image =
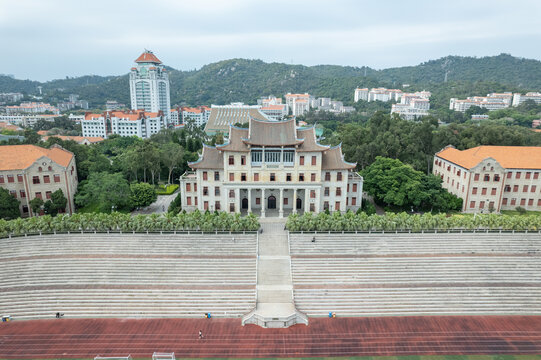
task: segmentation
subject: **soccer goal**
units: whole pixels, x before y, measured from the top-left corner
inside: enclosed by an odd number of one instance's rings
[[[152,360],[175,360],[175,356],[174,353],[170,353],[154,352],[152,358]]]
[[[105,357],[99,356],[99,355],[94,358],[94,360],[132,360],[131,354],[127,356],[123,356]]]

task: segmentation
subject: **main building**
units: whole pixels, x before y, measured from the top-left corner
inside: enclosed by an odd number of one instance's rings
[[[331,147],[317,143],[314,127],[304,128],[297,128],[294,119],[278,122],[258,120],[251,117],[248,128],[229,127],[229,142],[213,147],[205,145],[198,161],[189,164],[193,171],[185,173],[181,178],[182,207],[187,211],[200,210],[223,210],[234,213],[243,211],[257,213],[263,217],[273,212],[281,217],[292,212],[319,212],[325,209],[344,212],[349,209],[355,211],[361,206],[363,178],[354,171],[356,164],[345,162],[340,146]]]

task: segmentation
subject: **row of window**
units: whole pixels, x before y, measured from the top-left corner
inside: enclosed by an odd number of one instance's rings
[[[304,173],[298,173],[298,182],[304,182],[305,178]],[[243,182],[247,181],[247,173],[241,173],[240,179],[242,183]],[[316,173],[310,173],[310,181],[315,183],[317,175]],[[270,173],[269,179],[272,182],[276,181],[276,173]],[[235,173],[229,173],[229,181],[234,183],[235,179]],[[331,176],[330,172],[325,172],[325,181],[331,181]],[[343,177],[342,173],[338,172],[336,177],[336,181],[342,181]],[[253,173],[253,181],[255,182],[259,181],[259,173]],[[286,173],[286,182],[292,181],[292,173]],[[203,180],[207,180],[206,171],[203,174]]]
[[[528,192],[529,189],[531,191],[529,192],[535,193],[537,189],[536,185],[531,185],[531,187],[528,186],[530,185],[523,185],[522,190],[522,192]],[[519,190],[519,185],[513,185],[512,191],[514,192],[518,192]],[[511,187],[510,185],[506,185],[504,189],[505,192],[511,192]]]
[[[26,198],[26,191],[24,190],[20,190],[19,193],[19,197],[22,198]],[[51,199],[52,191],[46,191],[45,194],[46,199]],[[10,190],[10,194],[15,198],[17,198],[17,191],[15,190]],[[38,198],[43,199],[42,194],[42,192],[35,192],[35,197]]]
[[[539,172],[523,171],[518,171],[514,172],[510,171],[506,173],[506,177],[510,180],[513,176],[513,172],[515,175],[515,179],[520,179],[522,175],[520,174],[524,173],[525,179],[531,179],[533,174],[533,179],[539,179]],[[461,170],[453,166],[452,170],[454,175],[461,176]],[[441,160],[436,160],[436,165],[441,167],[445,167]],[[485,173],[483,180],[486,181],[490,181],[490,175]],[[480,174],[474,174],[474,181],[478,181],[480,177]],[[497,173],[494,176],[494,181],[499,181],[500,177]],[[451,171],[451,167],[449,164],[447,167],[447,171]],[[494,167],[490,167],[490,171],[494,171]],[[486,171],[488,169],[485,167],[483,167],[483,171]],[[466,173],[464,173],[464,177],[466,177]]]
[[[502,200],[502,206],[510,205],[513,206],[517,205],[517,200],[518,199],[514,198],[509,199],[505,197]],[[530,206],[534,206],[534,199],[530,199],[522,198],[520,200],[520,206]],[[487,202],[483,201],[479,201],[479,208],[484,210],[486,203]],[[488,209],[494,209],[494,203],[495,202],[491,201],[488,204]],[[476,201],[470,201],[470,208],[476,208]],[[541,206],[541,199],[537,199],[537,206]]]
[[[5,182],[10,183],[15,183],[15,176],[13,175],[7,175],[5,178],[4,175],[0,175],[0,184]],[[33,176],[32,179],[32,183],[35,184],[40,184],[41,182],[40,176]],[[43,183],[49,183],[51,182],[50,175],[43,175]],[[53,177],[55,183],[61,182],[60,181],[60,175],[58,174],[54,174]],[[21,174],[17,174],[17,180],[18,184],[23,182],[23,175]]]

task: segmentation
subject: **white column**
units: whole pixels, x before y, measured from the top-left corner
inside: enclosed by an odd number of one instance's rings
[[[279,206],[279,218],[283,218],[283,188],[280,188],[280,192],[279,201],[280,201]]]
[[[295,213],[297,213],[296,205],[297,195],[297,190],[295,187],[294,191],[293,200],[293,208],[292,212]]]
[[[237,188],[235,190],[235,212],[239,212],[239,214],[241,210],[240,207],[241,209],[240,203],[241,205],[240,194],[240,190],[241,189]]]
[[[265,216],[265,190],[266,189],[262,188],[261,206],[261,218],[264,218]]]
[[[248,213],[251,213],[252,209],[251,208],[251,188],[248,188]]]
[[[321,194],[321,188],[317,188],[319,189],[316,189],[316,198],[315,209],[316,213],[318,213],[322,210],[320,210],[321,202],[321,197],[320,192]]]
[[[305,193],[304,212],[306,213],[309,212],[309,202],[310,190],[306,189],[305,190],[304,189]]]

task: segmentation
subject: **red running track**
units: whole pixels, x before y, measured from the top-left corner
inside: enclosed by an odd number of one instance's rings
[[[427,316],[423,317],[385,317],[363,318],[311,318],[309,326],[297,325],[287,329],[264,329],[254,325],[242,327],[239,319],[75,319],[20,321],[0,324],[0,358],[91,358],[98,355],[144,357],[149,358],[153,352],[174,352],[177,357],[308,357],[370,355],[493,354],[541,354],[541,316]],[[203,331],[204,339],[198,340],[198,330]]]

